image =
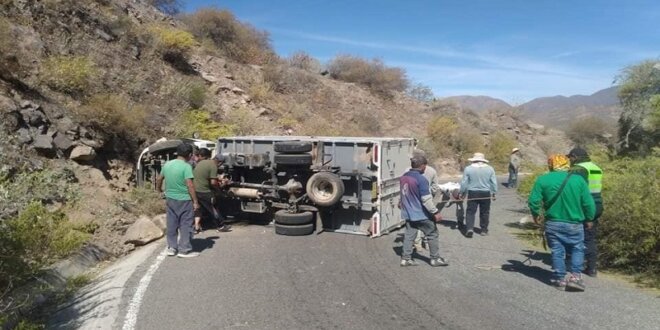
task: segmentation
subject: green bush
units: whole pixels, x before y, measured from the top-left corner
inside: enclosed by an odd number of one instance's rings
[[[144,131],[144,121],[147,115],[147,109],[143,106],[139,104],[135,104],[126,97],[122,95],[106,94],[100,94],[92,97],[82,106],[76,109],[75,112],[82,121],[101,129],[106,133],[129,137],[140,136]]]
[[[66,256],[80,248],[91,236],[87,233],[77,230],[73,224],[69,222],[65,215],[61,211],[50,212],[39,202],[32,202],[16,217],[3,222],[0,238],[0,250],[2,254],[2,259],[0,263],[0,287],[5,288],[10,285],[20,284],[55,260]]]
[[[516,141],[510,134],[503,132],[497,132],[491,137],[488,149],[486,152],[486,156],[492,166],[498,171],[507,172],[510,154],[512,149],[516,146]]]
[[[606,267],[644,275],[646,282],[660,287],[660,204],[653,200],[660,195],[660,157],[649,157],[644,159],[621,159],[610,162],[598,163],[603,169],[603,199],[604,211],[599,223],[599,262]]]
[[[51,87],[62,92],[71,93],[86,92],[91,85],[94,79],[98,78],[99,72],[92,60],[84,56],[56,56],[46,59],[43,64],[42,78],[45,83]]]
[[[127,194],[123,195],[118,201],[120,203],[128,206],[124,208],[131,213],[137,215],[143,215],[152,216],[164,213],[166,212],[164,200],[163,200],[158,192],[148,187],[138,187],[133,189]]]
[[[405,72],[402,68],[388,67],[379,59],[367,60],[356,56],[348,55],[339,55],[331,60],[328,66],[328,70],[332,78],[343,81],[357,83],[366,86],[372,91],[382,96],[391,96],[393,91],[404,92],[408,86],[409,82]]]
[[[195,133],[199,133],[201,139],[214,140],[221,136],[226,136],[235,135],[235,127],[231,124],[221,124],[219,120],[214,120],[209,112],[202,109],[203,110],[190,110],[183,113],[180,123],[176,129],[178,136],[191,136]]]
[[[231,12],[212,8],[204,8],[184,17],[184,19],[190,30],[197,38],[209,40],[213,43],[220,53],[233,60],[241,63],[262,65],[273,61],[276,57],[269,40],[268,33],[257,29],[248,24],[240,22]]]
[[[207,92],[206,86],[202,83],[195,83],[190,86],[189,92],[188,90],[187,100],[190,107],[194,109],[198,109],[204,106],[206,99],[206,90]]]

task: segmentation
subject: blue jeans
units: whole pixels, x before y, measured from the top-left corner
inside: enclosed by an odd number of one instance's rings
[[[554,279],[561,280],[565,278],[566,272],[566,254],[567,250],[571,252],[570,273],[580,274],[583,266],[584,258],[584,231],[582,223],[569,223],[547,220],[545,224],[545,233],[548,245],[551,250],[552,262],[552,266],[554,270]]]
[[[509,188],[514,188],[517,186],[517,182],[518,172],[514,167],[510,166],[509,166],[508,170],[509,174],[507,186]]]

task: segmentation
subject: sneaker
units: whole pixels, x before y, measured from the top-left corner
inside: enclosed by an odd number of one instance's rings
[[[230,232],[232,227],[231,225],[226,224],[222,226],[217,228],[217,231],[220,232]]]
[[[564,279],[560,280],[552,279],[551,281],[551,285],[557,289],[561,291],[565,291],[567,285],[567,281]]]
[[[593,270],[591,269],[586,269],[584,270],[584,274],[585,274],[591,277],[596,278],[597,276],[597,272],[594,268]]]
[[[438,258],[431,259],[430,264],[431,266],[435,267],[444,266],[448,266],[448,262],[443,258],[442,257],[438,257]]]
[[[585,290],[585,285],[582,279],[580,274],[572,274],[569,278],[567,283],[566,284],[566,290],[569,291],[577,291],[581,292]]]
[[[488,236],[488,231],[483,231],[483,229],[480,233],[481,236]]]
[[[177,254],[177,250],[173,248],[167,248],[166,254],[168,255],[166,256],[176,256]]]
[[[466,237],[468,238],[472,238],[473,236],[473,231],[469,231],[466,233]]]
[[[413,266],[417,266],[418,264],[418,263],[411,259],[405,260],[407,259],[402,259],[400,263],[401,268],[402,267]]]
[[[185,253],[180,253],[176,256],[183,258],[192,258],[197,257],[201,254],[199,252],[195,252],[192,251]]]

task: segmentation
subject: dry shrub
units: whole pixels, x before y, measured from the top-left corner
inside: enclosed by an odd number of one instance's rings
[[[300,69],[314,73],[318,73],[321,69],[321,65],[319,61],[307,53],[303,51],[297,51],[289,56],[287,59],[288,64],[292,67]]]
[[[353,120],[357,126],[357,128],[362,132],[357,132],[357,135],[377,136],[381,136],[381,126],[379,120],[379,118],[364,112],[361,112],[353,116]]]
[[[605,135],[614,133],[612,126],[602,119],[595,116],[589,116],[587,117],[581,118],[571,122],[569,127],[566,132],[568,137],[577,145],[584,145],[597,142],[606,142]]]
[[[191,32],[198,38],[211,40],[221,53],[229,58],[238,62],[250,64],[265,64],[276,58],[270,42],[269,37],[267,32],[259,30],[248,24],[240,22],[231,12],[212,8],[204,8],[184,17],[184,20],[187,24]]]
[[[160,53],[164,60],[172,63],[187,62],[187,60],[193,47],[197,45],[197,43],[193,35],[186,31],[172,27],[153,24],[148,29],[154,38],[156,50]]]
[[[408,86],[409,82],[405,72],[402,68],[390,67],[385,66],[381,59],[377,59],[367,60],[356,56],[348,55],[339,55],[328,63],[328,70],[332,78],[343,81],[357,83],[365,86],[377,94],[384,96],[391,96],[393,91],[404,92]]]
[[[99,71],[94,63],[90,58],[83,56],[56,56],[46,59],[43,64],[42,80],[51,87],[57,90],[68,93],[76,93],[88,91],[93,82],[99,75]]]
[[[277,64],[264,66],[263,73],[263,78],[265,82],[268,82],[274,91],[285,94],[307,92],[305,91],[315,90],[319,84],[318,77],[306,71]]]
[[[273,98],[273,89],[270,83],[263,80],[259,80],[249,85],[248,89],[248,93],[252,99],[254,101],[258,103],[266,103]]]
[[[434,98],[433,92],[430,87],[422,84],[417,84],[407,89],[407,95],[412,98],[421,102],[431,102]]]
[[[122,95],[106,94],[100,94],[90,98],[88,102],[75,111],[82,121],[94,126],[109,134],[115,134],[126,137],[135,136],[140,136],[144,129],[143,124],[147,114],[147,110],[144,106],[131,102],[128,98]]]

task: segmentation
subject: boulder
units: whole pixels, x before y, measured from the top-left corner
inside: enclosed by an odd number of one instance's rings
[[[78,131],[78,127],[71,119],[67,117],[64,117],[58,121],[56,125],[57,129],[60,133],[65,133],[71,131]]]
[[[138,220],[129,227],[123,237],[123,242],[126,244],[133,244],[136,246],[141,246],[149,243],[160,238],[164,236],[164,231],[162,230],[156,225],[146,216],[141,216]]]
[[[36,138],[33,145],[36,150],[43,153],[49,154],[53,152],[54,152],[53,139],[51,136],[45,134],[41,134],[36,137]]]
[[[231,89],[232,92],[236,94],[241,95],[245,93],[246,92],[242,89],[238,87],[235,87]]]
[[[103,29],[96,28],[94,32],[95,32],[96,35],[102,39],[107,42],[110,42],[114,40],[116,38],[107,32],[102,30]]]
[[[0,112],[13,112],[17,110],[17,107],[13,100],[3,95],[0,95]]]
[[[201,72],[201,77],[205,80],[211,83],[215,83],[219,81],[219,79],[215,77],[215,76],[209,73],[203,72]]]
[[[164,231],[166,231],[167,225],[167,223],[166,214],[159,214],[161,215],[157,215],[151,218],[151,221],[159,228]]]
[[[32,136],[30,135],[30,131],[26,128],[21,128],[17,131],[18,137],[18,142],[22,144],[28,144],[32,142],[33,140]]]
[[[73,141],[65,134],[61,133],[59,133],[54,137],[53,142],[56,148],[65,152],[69,150],[73,145]]]
[[[77,161],[89,161],[93,160],[96,156],[96,152],[95,151],[92,147],[82,145],[78,145],[80,146],[77,146],[72,150],[69,158],[72,160]]]

